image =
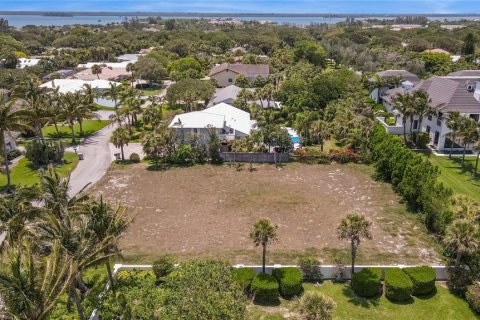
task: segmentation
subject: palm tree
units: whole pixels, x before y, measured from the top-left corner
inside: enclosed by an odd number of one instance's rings
[[[131,87],[133,87],[133,85],[135,78],[134,79],[135,64],[133,63],[128,63],[126,67],[126,71],[129,72],[131,72]]]
[[[278,239],[276,230],[279,227],[275,224],[271,223],[269,219],[265,218],[262,218],[255,223],[250,233],[250,239],[254,242],[255,246],[262,246],[263,251],[262,252],[262,272],[265,273],[266,251],[267,245],[275,243]]]
[[[95,65],[92,66],[91,69],[93,75],[97,75],[97,79],[99,79],[99,74],[103,73],[102,72],[102,70],[101,66],[95,64]]]
[[[126,208],[118,206],[114,209],[107,203],[103,201],[103,197],[100,197],[100,201],[95,201],[90,205],[89,216],[89,224],[88,229],[92,232],[99,242],[109,239],[109,244],[107,247],[105,254],[105,262],[110,282],[110,286],[114,291],[114,281],[110,264],[110,255],[119,253],[121,251],[118,247],[117,240],[127,229],[129,225],[133,220],[133,217],[129,218],[126,215]]]
[[[477,141],[478,141],[479,131],[478,124],[474,119],[467,117],[463,116],[462,119],[460,129],[458,135],[463,145],[463,151],[461,165],[462,170],[464,169],[466,150],[469,145]]]
[[[376,73],[373,77],[374,80],[372,85],[373,89],[377,89],[378,93],[378,96],[376,102],[379,103],[381,102],[382,89],[387,86],[386,82],[377,74]]]
[[[68,257],[67,258],[56,240],[52,245],[52,252],[48,255],[39,257],[35,256],[30,245],[9,251],[9,263],[3,263],[0,269],[0,292],[2,296],[2,300],[5,305],[0,314],[7,319],[32,320],[48,320],[50,314],[57,304],[61,297],[66,291],[73,276],[73,265]]]
[[[473,222],[469,221],[465,219],[456,220],[448,227],[445,239],[445,244],[455,255],[455,267],[459,266],[462,256],[468,254],[472,254],[478,252],[480,245],[480,238],[479,229],[477,225]]]
[[[424,117],[434,115],[437,113],[437,109],[441,108],[445,104],[440,104],[436,106],[432,106],[432,101],[427,92],[423,90],[418,90],[413,93],[414,112],[418,117],[418,125],[419,131],[421,130]],[[417,134],[415,142],[418,142],[418,136]]]
[[[118,127],[118,128],[114,130],[112,134],[111,141],[114,145],[116,148],[120,148],[121,150],[121,154],[123,162],[125,160],[124,153],[124,145],[128,145],[128,144],[130,140],[130,136],[129,131],[121,127]]]
[[[93,87],[89,84],[84,84],[83,87],[82,93],[86,104],[89,105],[94,105],[95,101],[96,96],[97,98],[97,93]]]
[[[461,117],[460,112],[456,111],[453,111],[448,114],[447,121],[447,126],[450,131],[451,129],[451,139],[449,157],[451,160],[454,145],[455,141],[455,137],[459,130],[460,130],[461,124]]]
[[[327,121],[321,120],[316,120],[316,121],[312,123],[311,130],[312,135],[317,137],[322,153],[324,150],[324,144],[325,140],[328,140],[331,136],[331,129],[330,125]]]
[[[17,105],[15,105],[15,98],[6,99],[3,93],[0,92],[0,147],[3,152],[4,159],[5,163],[5,170],[7,177],[7,185],[6,189],[8,193],[11,187],[11,180],[9,164],[8,157],[8,152],[6,144],[6,135],[13,131],[22,131],[31,127],[27,123],[27,114],[25,110]]]
[[[413,112],[411,95],[407,93],[403,94],[399,93],[392,99],[393,104],[393,108],[399,112],[402,116],[403,134],[404,139],[404,143],[407,144],[406,133],[406,128],[407,118],[411,116],[412,112]]]
[[[110,88],[105,89],[103,93],[104,98],[108,98],[114,101],[114,106],[116,110],[118,108],[118,104],[119,94],[122,89],[121,86],[114,84],[116,83],[110,82],[109,87]]]
[[[341,220],[340,224],[337,229],[339,239],[346,239],[350,240],[351,250],[351,274],[354,275],[354,266],[358,248],[360,244],[362,238],[372,239],[372,235],[370,229],[372,223],[366,219],[363,215],[353,213],[347,215],[347,217]]]
[[[28,121],[33,129],[38,138],[41,140],[42,144],[45,144],[45,142],[42,129],[46,123],[50,120],[51,116],[49,108],[50,99],[46,96],[39,96],[37,99],[33,98],[26,98],[23,102],[24,107],[27,112]]]

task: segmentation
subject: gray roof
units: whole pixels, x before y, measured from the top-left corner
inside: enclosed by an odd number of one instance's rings
[[[243,88],[239,87],[235,85],[231,85],[224,88],[219,88],[215,90],[215,92],[208,105],[208,107],[212,106],[216,104],[224,102],[224,103],[231,104],[236,100],[238,95],[242,90]],[[263,100],[263,107],[279,108],[279,103],[275,101],[271,101],[267,107],[267,101]],[[250,101],[250,102],[255,104],[262,105],[262,101],[258,100]],[[253,88],[245,88],[253,93],[256,90]]]
[[[404,81],[409,81],[413,83],[414,84],[416,84],[420,82],[420,80],[418,76],[405,70],[384,70],[386,71],[382,71],[375,73],[378,75],[384,80],[385,80],[392,76],[397,76],[397,75],[401,76]],[[373,77],[368,80],[370,81],[374,81]]]
[[[432,101],[433,106],[443,113],[447,113],[453,111],[458,111],[462,113],[480,113],[480,102],[475,99],[474,95],[474,91],[467,90],[467,84],[471,84],[475,87],[478,78],[459,77],[445,76],[447,77],[433,76],[432,77],[420,83],[410,91],[423,90],[427,92]],[[390,102],[397,93],[405,93],[407,91],[401,87],[386,91],[386,96],[381,96],[385,101]]]
[[[480,70],[463,70],[454,72],[448,74],[448,76],[463,77],[476,77],[480,78]]]
[[[208,75],[210,76],[214,75],[223,71],[229,70],[239,74],[243,74],[249,76],[262,76],[266,77],[270,74],[269,69],[269,64],[233,64],[223,63],[225,64],[220,64],[213,67]]]

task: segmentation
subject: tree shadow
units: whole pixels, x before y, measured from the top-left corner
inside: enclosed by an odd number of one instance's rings
[[[60,131],[59,133],[55,132],[49,133],[47,134],[47,138],[54,139],[71,139],[72,135],[71,136],[71,132],[66,132]],[[83,134],[80,134],[76,132],[75,135],[76,138],[85,138],[90,136],[96,132],[97,131],[91,130],[84,130]]]
[[[426,300],[431,298],[435,296],[437,293],[438,292],[436,286],[433,291],[432,289],[432,292],[428,293],[429,294],[416,295],[415,297],[421,300]]]
[[[382,295],[381,291],[378,295],[377,295],[371,298],[366,298],[357,296],[350,287],[351,286],[345,285],[343,289],[342,290],[343,295],[348,298],[348,301],[356,306],[360,306],[364,308],[377,307],[380,303],[380,299]]]
[[[258,306],[267,307],[277,307],[281,305],[281,302],[279,298],[274,301],[259,301],[254,298],[253,301],[254,304]]]
[[[390,301],[392,304],[401,305],[409,305],[414,303],[414,301],[413,297],[410,296],[409,299],[402,301],[398,301],[392,300],[387,298],[389,302]]]
[[[158,163],[154,161],[150,160],[149,161],[149,165],[147,168],[148,171],[165,171],[169,170],[172,166],[171,164],[165,163]]]

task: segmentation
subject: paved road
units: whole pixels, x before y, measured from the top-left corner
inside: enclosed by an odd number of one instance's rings
[[[116,126],[113,124],[105,127],[96,133],[84,140],[78,149],[84,156],[84,160],[80,160],[79,163],[71,175],[69,196],[74,196],[85,187],[89,187],[100,180],[106,172],[111,163],[111,157],[109,143],[111,135]]]

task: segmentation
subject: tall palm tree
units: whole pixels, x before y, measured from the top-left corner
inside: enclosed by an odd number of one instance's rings
[[[126,71],[129,72],[131,72],[131,87],[133,87],[133,84],[135,80],[134,75],[135,68],[135,64],[133,63],[128,63],[126,67]]]
[[[50,100],[47,95],[43,95],[36,98],[27,98],[22,101],[22,103],[27,112],[27,118],[37,137],[41,140],[42,144],[45,144],[45,141],[42,129],[45,125],[51,118],[49,107]]]
[[[13,131],[22,131],[31,127],[27,123],[27,112],[21,107],[15,104],[15,98],[11,98],[7,100],[4,94],[0,92],[0,147],[4,158],[5,164],[5,170],[7,177],[7,192],[9,192],[11,188],[11,178],[8,157],[8,152],[6,144],[6,135]]]
[[[85,102],[85,104],[90,105],[94,105],[95,101],[96,96],[97,98],[97,93],[93,87],[89,84],[85,84],[84,83],[82,92],[81,92]]]
[[[9,261],[0,265],[0,292],[5,306],[0,314],[7,319],[32,320],[44,320],[49,319],[49,316],[68,287],[74,274],[73,265],[70,259],[65,255],[57,241],[52,244],[52,250],[50,254],[46,256],[35,256],[31,246],[27,245],[21,248],[9,251]]]
[[[122,89],[121,85],[116,85],[115,83],[111,82],[110,81],[109,88],[105,89],[103,93],[104,98],[108,98],[114,101],[114,106],[116,110],[118,107],[119,94]]]
[[[106,256],[105,261],[110,283],[110,287],[114,290],[114,279],[112,273],[112,269],[110,265],[110,254],[118,254],[120,251],[117,241],[120,236],[126,231],[130,223],[133,221],[134,217],[127,217],[125,208],[118,206],[114,209],[100,197],[99,201],[93,201],[88,212],[89,218],[89,224],[88,229],[92,232],[99,242],[101,242],[108,238],[109,244],[106,249],[105,256]]]
[[[374,80],[372,84],[373,89],[377,89],[378,95],[378,96],[376,100],[377,103],[380,103],[381,101],[382,92],[383,88],[387,86],[386,82],[377,74],[376,73],[373,77]]]
[[[350,241],[351,249],[351,273],[353,276],[354,272],[355,261],[357,254],[357,250],[360,244],[362,238],[372,239],[372,235],[370,230],[372,223],[366,219],[363,215],[352,213],[353,214],[348,214],[346,218],[342,219],[337,229],[339,239],[347,239]]]
[[[445,104],[439,104],[435,106],[432,105],[432,101],[427,92],[423,90],[418,90],[413,93],[414,112],[418,117],[418,125],[419,131],[421,130],[424,117],[431,116],[437,114],[437,109],[441,108]],[[416,137],[416,144],[418,141],[418,134]]]
[[[445,244],[455,255],[455,267],[458,267],[460,264],[462,256],[468,254],[472,254],[478,252],[480,245],[480,238],[479,229],[477,225],[473,222],[469,221],[465,219],[456,220],[448,227],[445,239]]]
[[[455,138],[461,126],[461,117],[460,112],[456,111],[453,111],[448,114],[447,121],[447,126],[450,131],[451,129],[451,136],[450,134],[451,140],[449,155],[450,160],[451,159],[454,145],[456,139]]]
[[[328,140],[331,136],[331,128],[330,124],[326,121],[322,120],[317,120],[312,123],[311,130],[311,132],[313,136],[317,137],[317,141],[320,145],[321,150],[323,153],[324,149],[324,144],[325,140]]]
[[[121,156],[123,161],[125,160],[124,153],[124,145],[128,145],[128,144],[130,140],[130,136],[129,131],[121,127],[118,127],[118,128],[114,130],[112,134],[111,141],[116,148],[120,148],[121,150]]]
[[[461,165],[462,170],[464,169],[466,150],[468,146],[478,141],[479,133],[479,128],[477,123],[474,119],[464,116],[463,115],[458,135],[463,145],[463,151]]]
[[[408,92],[404,94],[398,93],[392,100],[394,109],[398,111],[402,116],[403,134],[404,139],[404,143],[407,144],[406,133],[406,128],[407,118],[410,117],[413,111],[412,105],[411,100],[412,102],[411,96]]]
[[[97,75],[97,79],[99,79],[99,74],[103,73],[102,72],[102,67],[96,64],[92,66],[91,69],[93,75]]]
[[[265,273],[266,253],[267,245],[275,243],[278,239],[277,234],[277,230],[278,226],[270,222],[270,220],[266,218],[262,218],[256,222],[253,226],[253,228],[250,233],[250,238],[256,246],[262,246],[262,272]]]

